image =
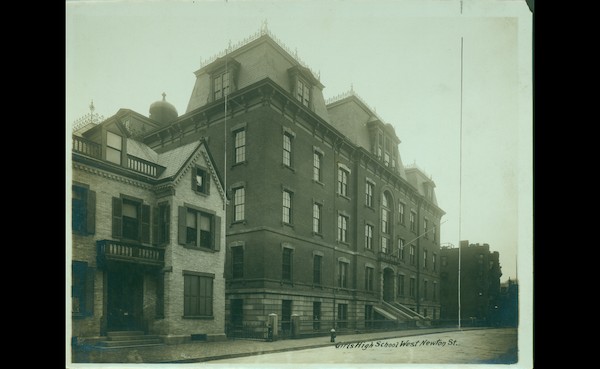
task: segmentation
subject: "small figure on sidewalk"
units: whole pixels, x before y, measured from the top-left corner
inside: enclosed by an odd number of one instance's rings
[[[330,342],[335,342],[336,334],[336,332],[334,328],[333,327],[330,331]]]

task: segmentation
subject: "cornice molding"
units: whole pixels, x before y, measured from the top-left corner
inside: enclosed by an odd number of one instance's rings
[[[153,190],[154,186],[146,183],[129,178],[124,176],[109,172],[96,168],[81,163],[73,162],[73,168],[85,172],[104,178],[110,179],[119,182],[123,183],[137,187],[148,190]]]

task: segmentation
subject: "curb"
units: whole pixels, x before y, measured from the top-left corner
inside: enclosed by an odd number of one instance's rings
[[[297,351],[332,346],[330,342],[329,343],[325,343],[303,346],[299,346],[257,351],[245,353],[236,353],[197,358],[156,362],[161,364],[176,363],[195,363],[219,360],[253,356],[291,351]],[[415,331],[414,333],[406,334],[401,334],[398,332],[392,335],[370,339],[370,341],[375,340],[383,340],[396,338],[417,336],[442,333],[459,331],[459,329],[457,328],[451,328],[447,330],[424,332]],[[364,342],[364,339],[352,339],[354,340],[344,341],[341,340],[337,343],[351,343]],[[482,329],[488,329],[489,327],[472,327],[468,328],[462,328],[460,331]]]

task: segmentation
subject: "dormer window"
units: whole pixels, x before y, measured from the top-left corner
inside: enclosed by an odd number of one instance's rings
[[[304,106],[312,110],[312,93],[313,89],[318,92],[317,88],[322,89],[323,85],[315,78],[310,70],[300,65],[296,65],[288,69],[289,83],[289,91],[293,97],[297,100]]]
[[[214,100],[221,99],[229,93],[230,81],[229,77],[230,73],[228,71],[215,75],[213,82]]]
[[[298,79],[297,84],[297,93],[296,97],[304,106],[309,107],[310,101],[310,86],[304,81],[300,79]]]
[[[204,71],[210,76],[210,85],[211,91],[209,97],[210,100],[217,101],[223,98],[229,94],[236,91],[238,72],[241,64],[231,57],[224,57],[216,61]]]
[[[107,132],[106,160],[112,162],[121,166],[122,148],[123,142],[122,137],[118,135],[111,132]]]

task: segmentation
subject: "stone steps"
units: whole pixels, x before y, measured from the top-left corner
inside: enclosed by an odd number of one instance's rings
[[[155,335],[146,335],[141,331],[113,331],[111,332],[107,332],[107,340],[99,342],[96,346],[104,348],[119,348],[142,347],[163,345],[161,339]]]

